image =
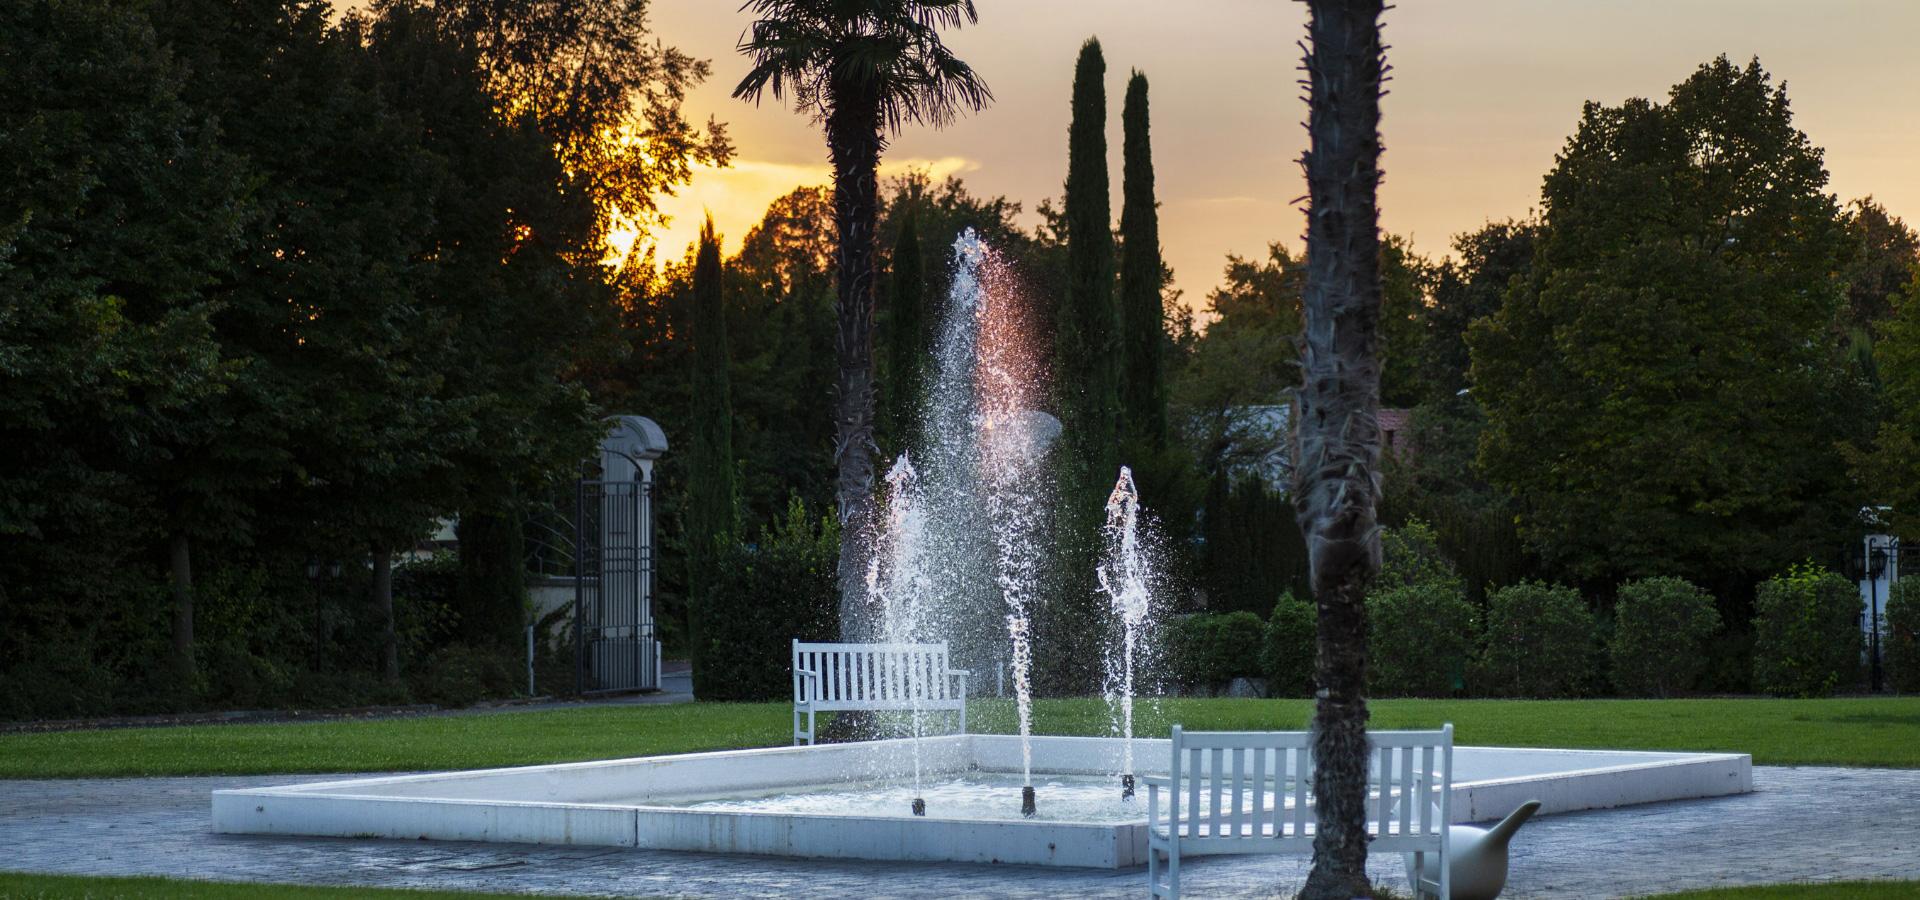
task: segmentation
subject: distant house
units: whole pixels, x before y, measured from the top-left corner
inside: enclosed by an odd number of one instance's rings
[[[1381,448],[1383,457],[1392,456],[1403,462],[1410,461],[1415,453],[1412,438],[1411,410],[1398,408],[1384,408],[1379,410],[1378,417],[1381,433]]]

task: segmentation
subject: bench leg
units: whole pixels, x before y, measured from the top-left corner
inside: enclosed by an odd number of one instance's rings
[[[1168,875],[1166,895],[1170,900],[1177,900],[1180,896],[1180,871],[1178,847],[1178,842],[1170,842],[1168,850],[1167,871]]]
[[[808,727],[807,728],[807,745],[811,746],[815,744],[816,723],[815,712],[810,706],[807,712]]]
[[[1150,843],[1149,848],[1148,880],[1150,897],[1161,897],[1162,891],[1159,876],[1159,863],[1160,851]]]

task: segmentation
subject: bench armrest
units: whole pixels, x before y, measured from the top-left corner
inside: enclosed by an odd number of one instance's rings
[[[797,667],[793,670],[796,681],[795,685],[797,694],[796,703],[803,703],[810,702],[817,698],[820,673],[813,670]],[[810,681],[814,686],[814,690],[807,690],[801,686],[803,681]]]
[[[1137,776],[1137,780],[1147,785],[1148,799],[1148,824],[1150,829],[1157,828],[1161,821],[1159,804],[1160,800],[1160,789],[1165,788],[1169,789],[1169,795],[1173,794],[1171,778],[1160,776]]]

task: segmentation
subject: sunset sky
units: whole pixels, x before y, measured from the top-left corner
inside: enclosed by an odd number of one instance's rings
[[[1634,95],[1661,98],[1699,64],[1722,52],[1741,62],[1754,55],[1788,89],[1799,127],[1826,150],[1833,190],[1843,200],[1870,194],[1906,219],[1920,217],[1920,2],[1901,0],[1405,0],[1386,17],[1392,80],[1384,105],[1383,227],[1410,236],[1421,253],[1444,255],[1453,236],[1493,219],[1524,215],[1537,204],[1540,182],[1589,99],[1614,104]],[[1003,194],[1024,204],[1030,226],[1039,200],[1060,195],[1065,173],[1070,81],[1076,51],[1087,36],[1099,36],[1108,62],[1109,152],[1117,217],[1121,174],[1119,108],[1129,69],[1139,68],[1151,79],[1152,129],[1164,251],[1189,304],[1198,306],[1218,280],[1227,252],[1258,256],[1276,238],[1298,248],[1304,221],[1291,202],[1305,191],[1295,160],[1304,145],[1304,107],[1295,80],[1305,8],[1282,0],[978,0],[979,25],[948,34],[948,42],[983,74],[998,98],[992,107],[943,131],[909,128],[889,148],[883,173],[914,165],[961,176],[977,195]],[[694,235],[702,208],[711,210],[732,251],[771,199],[798,185],[830,181],[823,138],[808,118],[768,101],[757,108],[728,96],[747,66],[734,48],[750,19],[733,0],[654,0],[652,20],[660,38],[714,64],[714,77],[689,99],[688,116],[726,121],[740,154],[729,170],[702,169],[691,186],[664,204],[676,221],[661,237],[663,255],[677,256]]]

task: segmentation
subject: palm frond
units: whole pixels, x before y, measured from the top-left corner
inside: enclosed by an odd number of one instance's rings
[[[977,111],[992,101],[992,92],[976,71],[953,55],[940,39],[940,30],[978,22],[974,0],[749,0],[740,8],[757,16],[736,48],[754,63],[734,91],[734,97],[759,102],[766,93],[822,118],[831,114],[837,99],[872,107],[879,120],[877,125],[893,132],[910,123],[943,127],[964,111]]]

